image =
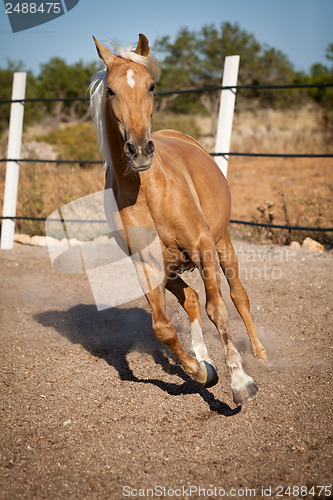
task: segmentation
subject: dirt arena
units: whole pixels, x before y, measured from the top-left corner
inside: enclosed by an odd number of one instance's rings
[[[204,331],[210,355],[219,367],[219,384],[208,390],[199,387],[186,376],[172,354],[154,338],[145,297],[119,307],[97,312],[87,276],[56,273],[52,268],[46,248],[24,246],[0,253],[1,279],[1,421],[1,499],[53,499],[188,498],[252,497],[281,498],[330,498],[332,493],[332,341],[332,300],[333,252],[310,253],[300,250],[235,242],[244,283],[249,294],[260,338],[268,353],[269,363],[257,361],[252,357],[245,329],[224,288],[234,342],[243,357],[245,369],[255,380],[260,390],[255,400],[242,407],[235,407],[229,386],[229,379],[218,334],[203,312]],[[168,311],[184,344],[189,348],[189,321],[173,296],[168,295]],[[183,276],[200,293],[203,307],[202,285],[197,272]]]

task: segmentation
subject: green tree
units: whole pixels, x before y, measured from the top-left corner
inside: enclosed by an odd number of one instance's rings
[[[329,44],[326,50],[326,57],[329,61],[333,61],[333,43],[332,43],[330,44]]]
[[[7,62],[7,67],[3,69],[0,68],[0,100],[10,100],[12,96],[13,73],[17,72],[26,71],[24,67],[24,63],[21,61],[16,62],[9,60]],[[4,103],[0,105],[0,134],[9,127],[10,103]],[[32,123],[35,119],[40,118],[36,104],[30,103],[25,103],[24,120],[25,125]],[[27,71],[26,98],[32,98],[36,97],[37,81],[31,71]]]
[[[241,56],[238,83],[242,84],[265,84],[292,83],[297,76],[292,65],[283,53],[275,49],[259,43],[253,35],[241,29],[238,24],[224,23],[218,28],[213,25],[204,26],[199,32],[190,31],[186,28],[181,29],[178,33],[174,42],[171,42],[170,37],[163,37],[156,46],[158,52],[165,56],[162,61],[162,76],[160,84],[160,90],[173,90],[178,88],[216,86],[221,84],[222,67],[226,56],[238,54]],[[256,98],[260,106],[281,106],[281,102],[288,106],[293,98],[271,91],[252,91],[243,91],[240,98],[244,106],[244,99]],[[212,117],[211,133],[214,134],[216,130],[220,92],[208,92],[199,94],[196,98],[192,98],[192,105],[200,103]],[[183,110],[189,103],[189,97],[179,96],[160,101],[161,107],[168,107],[176,111]],[[289,103],[285,102],[289,99]]]
[[[81,61],[72,65],[68,65],[62,58],[52,58],[48,63],[41,65],[41,71],[37,81],[39,96],[41,98],[67,98],[84,97],[92,76],[101,66],[96,62],[85,64]],[[46,102],[41,104],[44,111],[51,115],[53,121],[55,120],[57,125],[62,122],[77,121],[84,121],[88,118],[89,112],[87,102],[81,101],[60,101],[56,102]]]
[[[186,27],[179,31],[175,41],[172,43],[169,36],[164,36],[157,44],[155,48],[161,54],[165,54],[165,58],[161,62],[162,77],[159,86],[158,91],[185,89],[197,86],[200,79],[199,70],[200,72],[200,60],[197,48],[197,37],[195,32],[191,32]],[[192,94],[188,94],[180,96],[173,95],[157,99],[160,110],[170,109],[175,112],[188,112],[194,109],[198,112],[198,97]]]
[[[39,75],[35,77],[30,70],[27,74],[26,98],[42,99],[47,98],[72,98],[85,96],[92,76],[101,66],[98,62],[86,63],[80,61],[70,66],[61,58],[52,58],[49,62],[42,64]],[[25,126],[43,119],[49,121],[56,127],[62,122],[72,121],[79,123],[87,120],[89,116],[89,107],[87,102],[81,101],[60,101],[54,102],[25,102],[24,121]],[[22,62],[9,61],[6,69],[0,69],[0,100],[10,100],[12,92],[13,73],[17,71],[26,71]],[[10,103],[0,105],[0,133],[8,128],[10,109]]]
[[[323,113],[323,127],[330,136],[333,134],[333,87],[319,87],[310,90],[309,94],[321,108]],[[326,57],[328,61],[332,61],[329,67],[319,63],[313,64],[310,69],[310,74],[307,81],[312,84],[333,84],[333,43],[326,48]]]

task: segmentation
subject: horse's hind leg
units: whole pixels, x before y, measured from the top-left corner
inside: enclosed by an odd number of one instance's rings
[[[233,394],[233,399],[236,404],[243,404],[253,399],[256,394],[258,389],[252,378],[243,370],[241,357],[233,344],[228,323],[228,316],[226,306],[221,293],[221,271],[217,251],[210,235],[203,235],[197,249],[192,250],[189,254],[191,259],[198,267],[202,275],[206,293],[206,310],[207,314],[216,327],[220,335],[225,352],[226,362],[231,378],[231,387]]]
[[[257,336],[257,331],[252,319],[250,312],[250,305],[248,296],[239,278],[239,269],[237,257],[229,237],[227,232],[217,245],[217,249],[221,266],[226,277],[230,288],[230,296],[237,310],[241,316],[248,332],[252,347],[253,355],[261,359],[266,359],[266,353]]]
[[[204,340],[201,324],[201,309],[198,294],[181,279],[179,275],[173,273],[169,278],[165,287],[172,293],[173,293],[187,313],[190,320],[191,328],[192,350],[198,362],[207,372],[207,378],[204,384],[202,384],[205,388],[211,387],[218,382],[218,376],[213,362],[208,355],[207,347]]]

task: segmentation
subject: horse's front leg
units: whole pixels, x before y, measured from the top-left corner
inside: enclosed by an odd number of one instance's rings
[[[155,336],[175,354],[181,363],[186,373],[201,385],[205,386],[207,379],[207,372],[204,365],[200,363],[193,357],[184,350],[180,343],[176,332],[169,318],[167,317],[165,309],[165,289],[163,285],[161,285],[145,295],[148,301],[151,309],[152,317],[152,327]]]
[[[177,299],[187,313],[189,317],[191,325],[192,351],[200,365],[206,370],[207,376],[204,387],[208,388],[214,386],[218,381],[218,375],[213,361],[209,356],[206,344],[204,340],[201,324],[201,309],[198,294],[181,279],[179,275],[173,273],[167,280],[166,287]]]

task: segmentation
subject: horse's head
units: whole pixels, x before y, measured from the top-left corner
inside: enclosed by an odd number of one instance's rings
[[[156,79],[160,75],[154,75],[152,67],[158,67],[157,61],[149,55],[149,47],[147,38],[140,33],[138,45],[135,50],[118,48],[119,55],[114,54],[94,38],[98,54],[107,67],[106,94],[106,105],[109,109],[113,124],[119,131],[124,141],[124,150],[131,168],[136,171],[147,170],[151,165],[155,149],[154,144],[150,137],[154,98],[153,93]]]

